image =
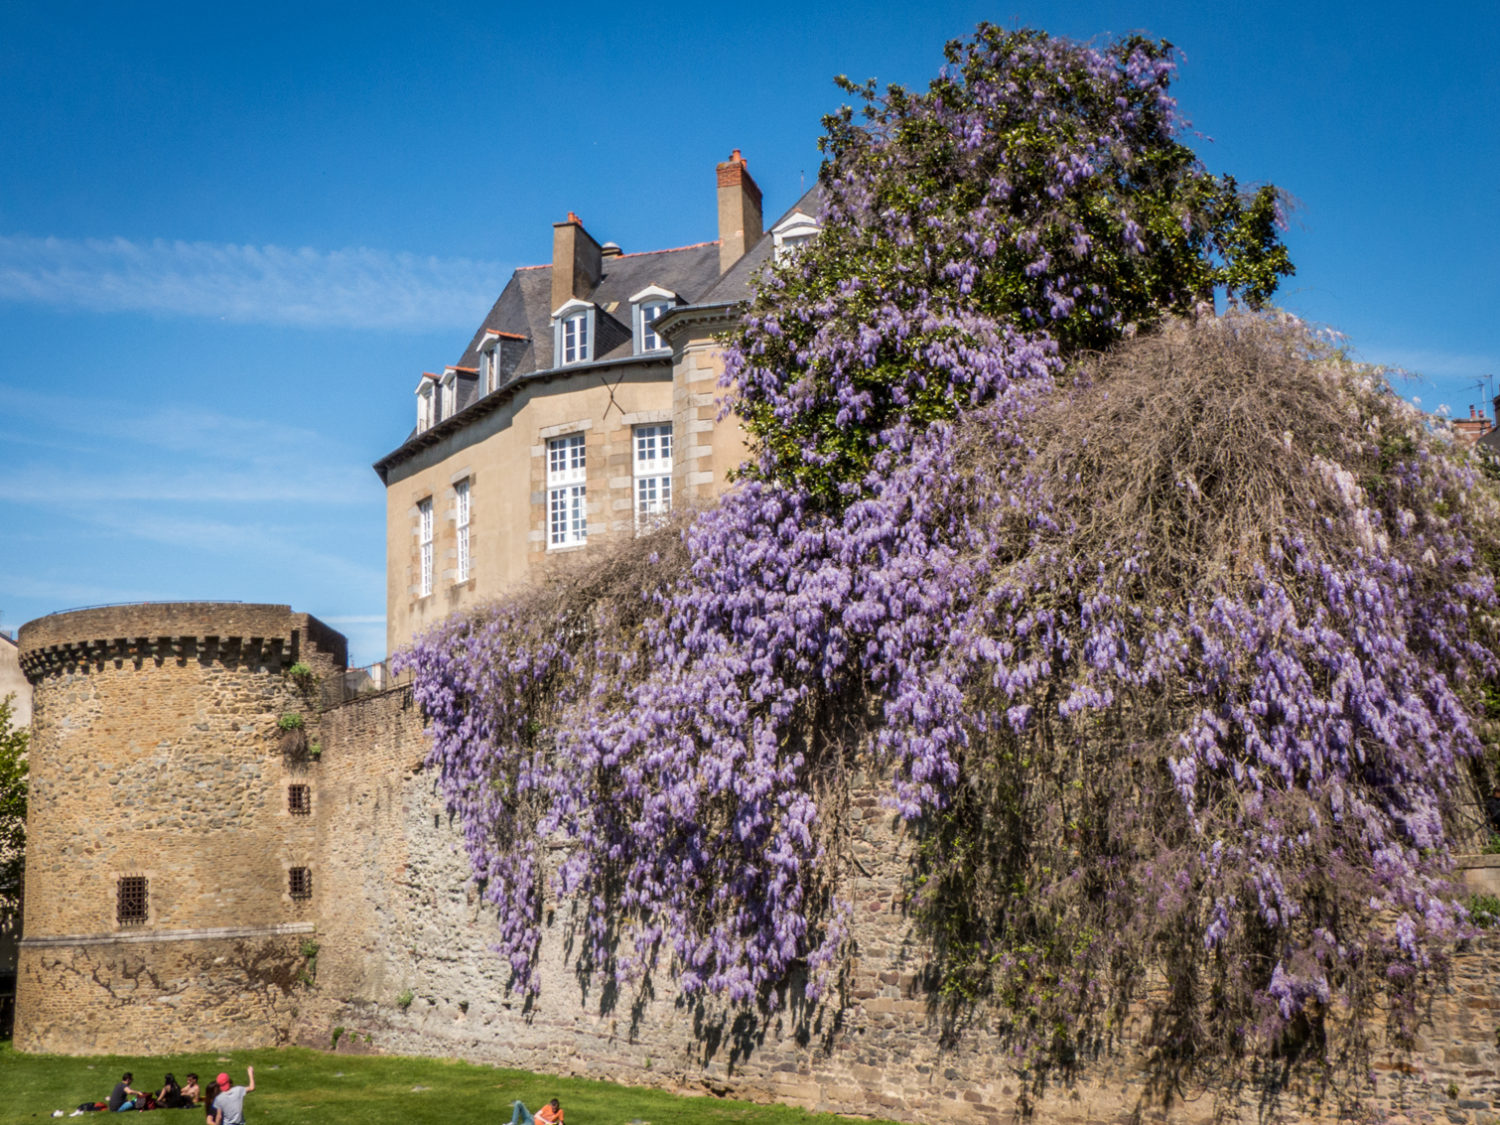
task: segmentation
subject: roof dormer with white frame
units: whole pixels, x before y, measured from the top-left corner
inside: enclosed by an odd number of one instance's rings
[[[589,362],[594,358],[594,345],[596,334],[596,305],[578,298],[574,298],[565,302],[551,313],[554,333],[554,367],[560,367]]]
[[[424,372],[415,390],[417,405],[417,413],[416,430],[418,434],[425,432],[440,420],[438,413],[438,376],[434,373]]]
[[[682,303],[677,293],[652,283],[629,297],[632,313],[633,354],[639,355],[668,350],[669,346],[653,330],[652,325],[660,315]]]
[[[800,210],[793,210],[776,223],[771,232],[773,239],[775,261],[781,262],[791,253],[815,237],[820,228],[814,217]]]

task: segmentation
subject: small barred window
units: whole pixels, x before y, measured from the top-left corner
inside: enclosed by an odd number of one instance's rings
[[[288,786],[288,812],[293,815],[309,815],[311,810],[310,787],[305,784],[293,784]]]
[[[146,876],[128,876],[119,878],[117,889],[117,922],[122,925],[143,923],[147,920],[148,910],[148,888]]]
[[[289,893],[291,898],[302,900],[311,898],[312,892],[312,884],[310,868],[306,867],[294,867],[289,870]]]

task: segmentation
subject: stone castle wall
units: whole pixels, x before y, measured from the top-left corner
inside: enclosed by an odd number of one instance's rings
[[[279,720],[286,713],[304,714],[316,739],[316,708],[285,670],[300,659],[322,675],[338,675],[344,663],[343,637],[284,606],[188,603],[116,607],[56,615],[22,627],[21,662],[34,686],[25,912],[18,970],[16,1046],[26,1051],[192,1050],[239,1039],[259,1044],[282,1041],[291,1020],[299,943],[314,930],[317,899],[291,896],[290,868],[317,865],[315,820],[291,812],[287,787],[311,782],[318,765],[287,748]],[[120,918],[120,880],[145,879],[144,918]]]

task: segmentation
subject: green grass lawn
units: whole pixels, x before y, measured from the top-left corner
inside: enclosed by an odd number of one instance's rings
[[[197,1072],[205,1084],[222,1070],[243,1085],[246,1065],[255,1066],[257,1087],[245,1102],[249,1125],[419,1125],[423,1123],[505,1125],[510,1119],[512,1102],[520,1098],[533,1112],[553,1096],[561,1100],[569,1125],[686,1125],[690,1123],[749,1125],[801,1125],[838,1119],[781,1106],[766,1106],[702,1097],[686,1097],[574,1078],[556,1078],[447,1060],[378,1056],[334,1055],[302,1048],[144,1057],[114,1056],[74,1057],[17,1054],[7,1041],[0,1046],[0,1122],[47,1120],[56,1109],[70,1114],[82,1101],[104,1101],[124,1070],[134,1073],[136,1089],[158,1090],[167,1071],[182,1081],[187,1071]],[[202,1110],[154,1110],[146,1120],[162,1125],[202,1125]],[[80,1119],[102,1124],[115,1118],[90,1114]]]

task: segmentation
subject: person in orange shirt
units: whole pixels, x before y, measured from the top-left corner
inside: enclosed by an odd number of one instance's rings
[[[554,1098],[533,1116],[522,1102],[515,1101],[511,1125],[533,1125],[534,1121],[540,1125],[564,1125],[564,1115],[558,1100]]]

